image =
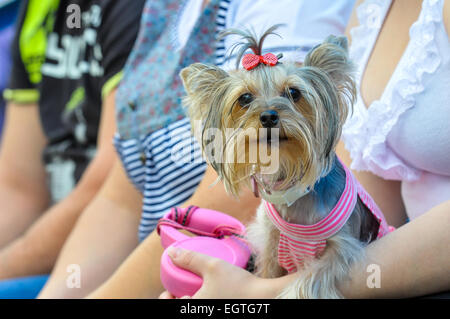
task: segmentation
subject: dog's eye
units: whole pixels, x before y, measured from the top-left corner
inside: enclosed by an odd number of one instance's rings
[[[287,98],[292,98],[293,101],[296,102],[301,99],[301,93],[298,89],[294,88],[288,88],[284,94],[282,95]]]
[[[253,95],[249,93],[244,93],[239,97],[238,101],[241,107],[245,107],[253,101],[254,99]]]

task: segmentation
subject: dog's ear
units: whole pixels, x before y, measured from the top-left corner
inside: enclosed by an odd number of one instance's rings
[[[209,65],[200,63],[195,63],[181,70],[180,75],[184,86],[188,95],[202,95],[211,91],[217,86],[217,82],[229,76],[228,74],[220,68],[213,65]]]
[[[203,122],[207,117],[211,110],[212,105],[216,96],[217,89],[222,86],[224,80],[230,76],[224,71],[217,66],[198,63],[195,63],[181,70],[180,75],[187,94],[183,100],[184,107],[187,107],[188,114],[192,122],[197,121]]]
[[[356,87],[354,79],[354,65],[349,58],[348,53],[348,45],[347,38],[344,36],[335,37],[337,36],[330,35],[325,39],[323,43],[313,48],[307,55],[304,62],[304,67],[314,69],[320,73],[325,72],[332,81],[339,92],[342,107],[347,106],[349,111],[351,109],[356,97]],[[340,112],[341,116],[341,120],[345,120],[348,111],[343,112]]]
[[[335,37],[337,36],[330,35],[325,39],[323,43],[313,48],[307,55],[304,62],[304,67],[316,67],[326,72],[332,79],[338,87],[349,84],[345,82],[352,81],[351,76],[354,68],[348,56],[348,42],[345,36]]]
[[[319,125],[318,130],[325,127],[328,129],[323,134],[317,133],[318,136],[323,136],[324,153],[324,158],[333,159],[332,153],[341,134],[341,129],[356,98],[356,86],[353,77],[353,73],[354,67],[348,56],[348,45],[347,38],[343,36],[328,36],[323,43],[313,48],[306,56],[303,67],[309,71],[311,76],[315,82],[314,86],[316,90],[321,91],[321,95],[327,99],[322,99],[322,103],[324,110],[323,123],[328,123],[325,125]],[[334,89],[329,85],[333,83]]]

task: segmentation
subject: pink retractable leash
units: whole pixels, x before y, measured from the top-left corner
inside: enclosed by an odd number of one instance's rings
[[[174,208],[168,213],[158,222],[157,231],[161,238],[162,245],[165,249],[161,259],[161,270],[160,274],[163,287],[176,297],[189,296],[194,295],[202,285],[203,281],[201,277],[189,271],[180,268],[174,265],[167,253],[167,248],[171,246],[196,251],[214,257],[222,259],[234,265],[244,268],[246,267],[251,253],[249,248],[246,243],[242,238],[245,233],[245,229],[244,225],[234,218],[223,213],[209,209],[205,209],[194,206],[186,208]],[[199,236],[194,237],[190,237],[181,233],[178,229],[184,229]]]

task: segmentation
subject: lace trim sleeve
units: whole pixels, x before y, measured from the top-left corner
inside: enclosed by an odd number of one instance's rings
[[[405,62],[392,86],[392,94],[384,101],[374,101],[368,110],[355,109],[354,113],[349,119],[344,127],[343,137],[346,147],[350,152],[353,162],[350,168],[358,170],[368,170],[386,179],[405,180],[411,181],[420,178],[420,171],[408,165],[390,149],[386,142],[386,138],[402,114],[415,105],[415,96],[424,90],[423,82],[424,74],[435,73],[441,62],[439,51],[434,37],[437,26],[442,20],[443,0],[425,0],[419,19],[410,27],[410,46],[409,55],[405,57]],[[356,47],[353,51],[356,55],[364,44],[363,35],[364,28],[359,28],[353,33],[356,37],[354,41]],[[371,15],[360,15],[360,18],[367,18]]]

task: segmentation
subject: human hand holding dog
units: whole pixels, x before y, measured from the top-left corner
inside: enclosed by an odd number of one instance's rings
[[[290,275],[278,278],[268,279],[258,277],[243,269],[230,264],[223,260],[192,251],[178,248],[169,248],[168,253],[173,263],[179,267],[193,272],[203,278],[203,285],[192,298],[199,299],[245,299],[252,298],[263,299],[274,298],[293,280]],[[170,299],[176,298],[167,291],[160,295],[159,299]],[[185,298],[191,298],[186,296]]]

